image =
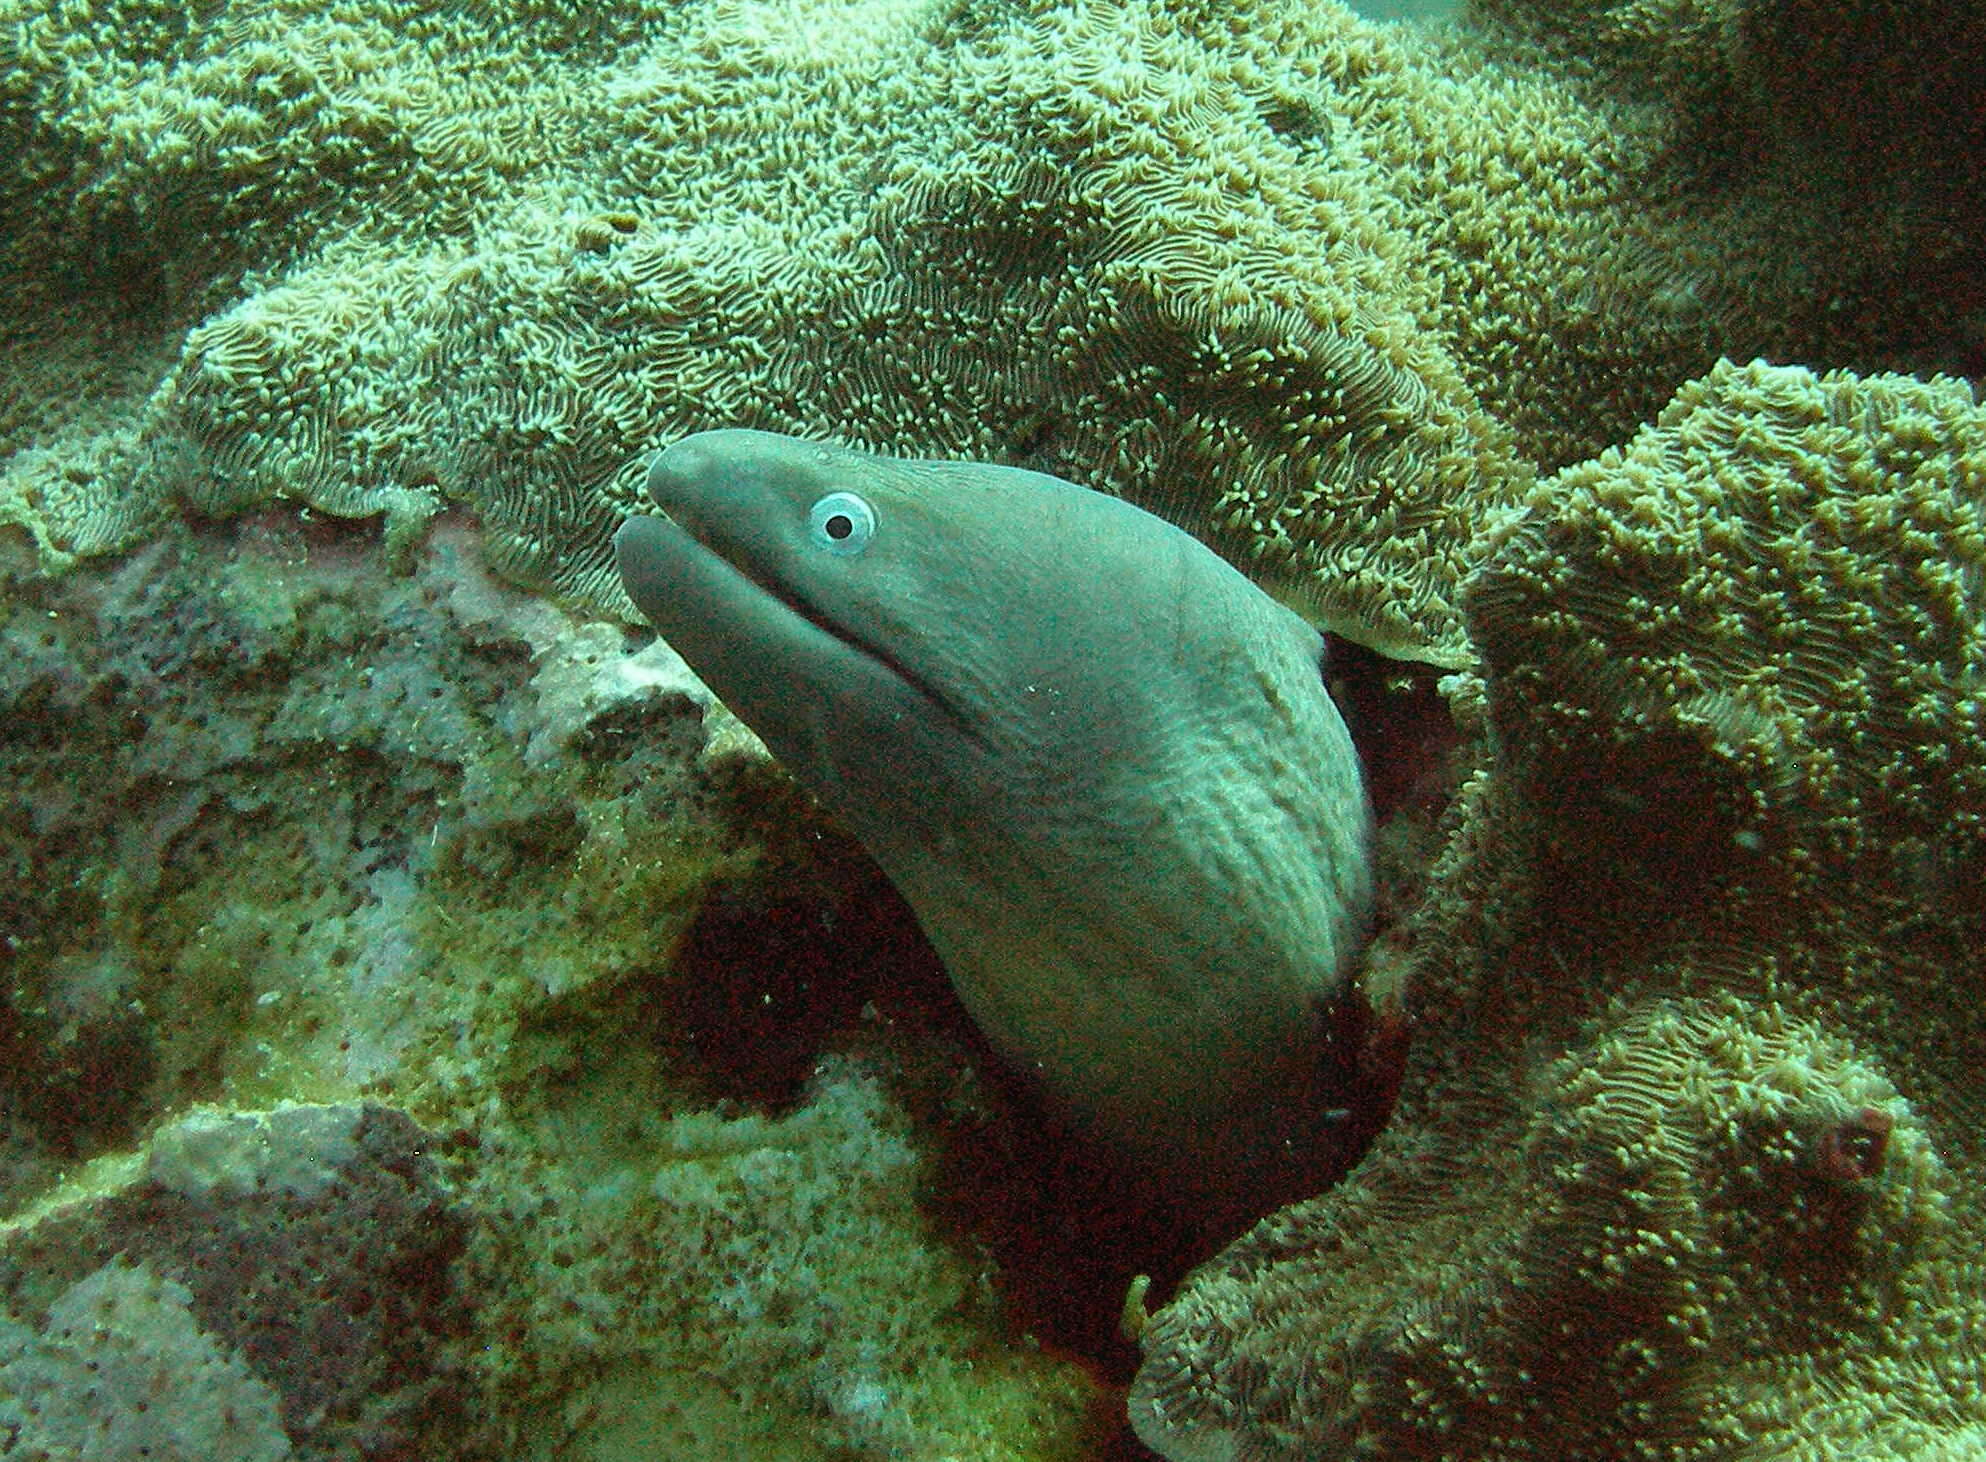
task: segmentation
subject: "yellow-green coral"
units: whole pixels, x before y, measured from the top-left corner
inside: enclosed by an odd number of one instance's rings
[[[1181,521],[1340,628],[1399,652],[1453,663],[1464,655],[1451,592],[1473,527],[1523,487],[1531,460],[1574,461],[1628,427],[1733,340],[1824,351],[1838,322],[1807,317],[1815,239],[1785,226],[1827,207],[1767,187],[1705,190],[1654,114],[1564,76],[1498,31],[1432,36],[1289,0],[1214,7],[1144,1],[1041,9],[917,4],[479,7],[74,5],[0,4],[0,119],[11,142],[0,185],[23,226],[0,246],[21,287],[0,307],[0,431],[19,452],[0,475],[0,518],[27,526],[52,566],[137,541],[176,503],[210,514],[282,497],[411,529],[445,500],[475,507],[496,561],[516,576],[619,611],[605,535],[637,497],[641,453],[693,428],[739,424],[840,437],[897,453],[1009,460],[1124,493]]]
[[[1363,1165],[1337,1190],[1274,1216],[1202,1271],[1152,1324],[1132,1412],[1144,1436],[1169,1456],[1299,1457],[1367,1447],[1377,1455],[1872,1458],[1961,1455],[1986,1443],[1986,1222],[1974,1085],[1985,1034],[1967,987],[1986,925],[1986,741],[1986,414],[1965,385],[1726,364],[1691,386],[1633,443],[1550,478],[1490,543],[1463,596],[1485,670],[1490,749],[1401,961],[1416,1041],[1400,1110]]]
[[[1371,28],[1312,0],[1030,6],[905,0],[428,6],[408,0],[0,0],[0,514],[53,570],[156,539],[171,521],[289,502],[339,515],[383,513],[404,541],[443,503],[473,509],[497,565],[613,612],[605,542],[652,445],[701,426],[755,424],[908,453],[1005,459],[1120,491],[1186,524],[1337,627],[1404,654],[1465,666],[1468,544],[1550,470],[1620,441],[1720,353],[1925,368],[1980,359],[1976,153],[1977,18],[1959,3],[1495,3],[1443,36]],[[1980,1449],[1969,1393],[1979,1277],[1947,1235],[1978,1244],[1960,1071],[1980,1044],[1949,984],[1978,937],[1975,740],[1946,733],[1976,713],[1976,576],[1884,556],[1897,533],[1968,543],[1959,497],[1825,492],[1833,518],[1734,514],[1661,466],[1661,453],[1876,442],[1969,490],[1975,413],[1957,390],[1729,372],[1635,455],[1570,474],[1531,507],[1469,597],[1499,758],[1470,781],[1428,906],[1380,945],[1373,977],[1407,974],[1424,1033],[1400,1122],[1359,1182],[1316,1210],[1373,1247],[1368,1292],[1329,1313],[1370,1317],[1426,1359],[1446,1340],[1493,1372],[1542,1347],[1521,1325],[1455,1326],[1402,1287],[1540,1302],[1566,1286],[1513,1193],[1617,1237],[1629,1294],[1654,1225],[1714,1254],[1755,1255],[1817,1206],[1803,1152],[1872,1203],[1855,1221],[1846,1310],[1770,1285],[1763,1309],[1711,1318],[1762,1349],[1749,1379],[1712,1374],[1675,1452],[1714,1449],[1716,1424],[1757,1428],[1761,1443],[1955,1457]],[[489,1136],[487,1199],[509,1191],[521,1149],[489,1061],[540,976],[593,995],[665,957],[709,859],[586,802],[520,792],[528,758],[490,757],[394,700],[371,658],[395,637],[347,636],[300,697],[369,722],[358,741],[285,740],[344,841],[281,802],[302,794],[237,755],[226,717],[190,736],[149,694],[141,635],[121,634],[115,723],[37,683],[10,729],[65,728],[143,795],[74,814],[81,776],[10,821],[9,857],[50,940],[96,938],[129,907],[156,1010],[214,1009],[250,1038],[219,1049],[212,1022],[165,1020],[166,1090],[285,1094],[325,1079],[382,1081]],[[579,1415],[649,1394],[646,1358],[575,1384],[558,1343],[560,1241],[556,1212],[483,1258],[521,1283],[491,1427],[570,1398],[576,1446],[636,1437]],[[494,868],[483,928],[420,925],[426,951],[456,957],[448,1001],[390,984],[356,1016],[318,989],[354,979],[339,920],[352,914],[360,972],[398,969],[401,898],[444,819],[461,887]],[[408,843],[382,877],[272,925],[240,912],[224,854],[245,845],[294,859],[297,883],[364,860],[375,818]],[[1574,1366],[1513,1448],[1581,1435],[1626,1452],[1672,1440],[1604,1407],[1610,1380]],[[88,616],[89,580],[5,605],[24,663]],[[1564,1185],[1609,1140],[1660,1193],[1628,1212]],[[661,1272],[638,1224],[571,1227],[618,1257],[630,1296]],[[126,830],[54,879],[36,818]],[[1768,594],[1734,573],[1755,540],[1808,563]],[[1006,1348],[1010,1397],[1081,1391]],[[1621,1102],[1587,1073],[1659,1071],[1683,1086]],[[1887,1292],[1910,1354],[1871,1336],[1854,1306]],[[1410,1376],[1435,1413],[1478,1382],[1434,1366]],[[1261,1378],[1283,1376],[1272,1293],[1260,1290]],[[904,1203],[863,1264],[924,1242]],[[922,1432],[975,1445],[966,1396]],[[1438,1257],[1416,1272],[1400,1212],[1418,1212]],[[130,865],[174,881],[156,901],[113,882]],[[633,920],[644,882],[674,903],[661,928]],[[1821,1420],[1816,1441],[1770,1430],[1797,1403]],[[116,735],[143,725],[145,767],[126,776]],[[1856,427],[1884,399],[1918,435]],[[1640,604],[1603,592],[1615,570],[1641,575]],[[1401,1202],[1359,1228],[1385,1173]],[[933,1342],[949,1360],[979,1343],[969,1325]],[[492,949],[510,952],[509,984],[478,980]],[[477,673],[526,675],[515,644]],[[1886,596],[1854,612],[1816,585]],[[821,1436],[877,1442],[818,1414]],[[137,601],[116,625],[178,611]]]

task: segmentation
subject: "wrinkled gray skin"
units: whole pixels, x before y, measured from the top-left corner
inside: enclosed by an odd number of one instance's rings
[[[1317,1073],[1333,1058],[1320,1022],[1367,922],[1370,814],[1350,736],[1323,686],[1321,636],[1186,533],[1123,502],[1038,473],[992,465],[895,460],[775,435],[739,430],[694,434],[658,454],[648,491],[669,517],[630,517],[615,538],[619,567],[632,600],[708,684],[865,844],[912,906],[979,1027],[1074,1123],[1174,1188],[1247,1190],[1315,1141],[1323,1117]]]

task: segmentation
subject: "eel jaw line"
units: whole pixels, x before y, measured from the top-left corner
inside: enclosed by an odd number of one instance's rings
[[[769,576],[753,570],[745,556],[728,554],[698,531],[685,514],[681,516],[659,509],[645,516],[665,522],[717,566],[798,621],[836,645],[841,653],[861,660],[898,681],[942,713],[946,719],[967,734],[976,736],[968,721],[946,697],[898,658],[838,623],[799,593]]]

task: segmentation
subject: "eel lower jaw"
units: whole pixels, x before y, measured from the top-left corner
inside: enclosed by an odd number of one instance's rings
[[[806,600],[778,584],[766,582],[729,559],[734,569],[796,617],[806,622],[823,635],[836,641],[846,653],[862,658],[882,672],[894,678],[959,728],[971,734],[971,727],[949,700],[899,658],[834,621]]]
[[[667,639],[668,605],[676,599],[681,582],[693,580],[701,589],[702,607],[714,620],[725,615],[739,623],[756,620],[766,634],[776,626],[798,655],[810,633],[818,638],[807,656],[820,662],[837,655],[860,661],[874,675],[894,681],[965,734],[977,738],[980,733],[949,699],[897,657],[847,628],[790,588],[716,546],[693,527],[664,513],[630,516],[614,539],[623,580],[637,605]],[[678,571],[673,575],[655,562],[659,555]]]

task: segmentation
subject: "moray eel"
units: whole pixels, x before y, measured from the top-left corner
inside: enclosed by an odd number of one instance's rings
[[[898,460],[772,434],[726,429],[680,439],[653,459],[647,490],[667,516],[631,516],[614,539],[619,569],[635,606],[790,770],[858,836],[907,899],[971,1015],[1003,1056],[1035,1077],[1053,1108],[1138,1169],[1197,1191],[1266,1190],[1326,1125],[1327,1022],[1368,923],[1370,812],[1349,732],[1325,689],[1321,635],[1183,530],[1115,498],[1036,472],[979,463]]]

